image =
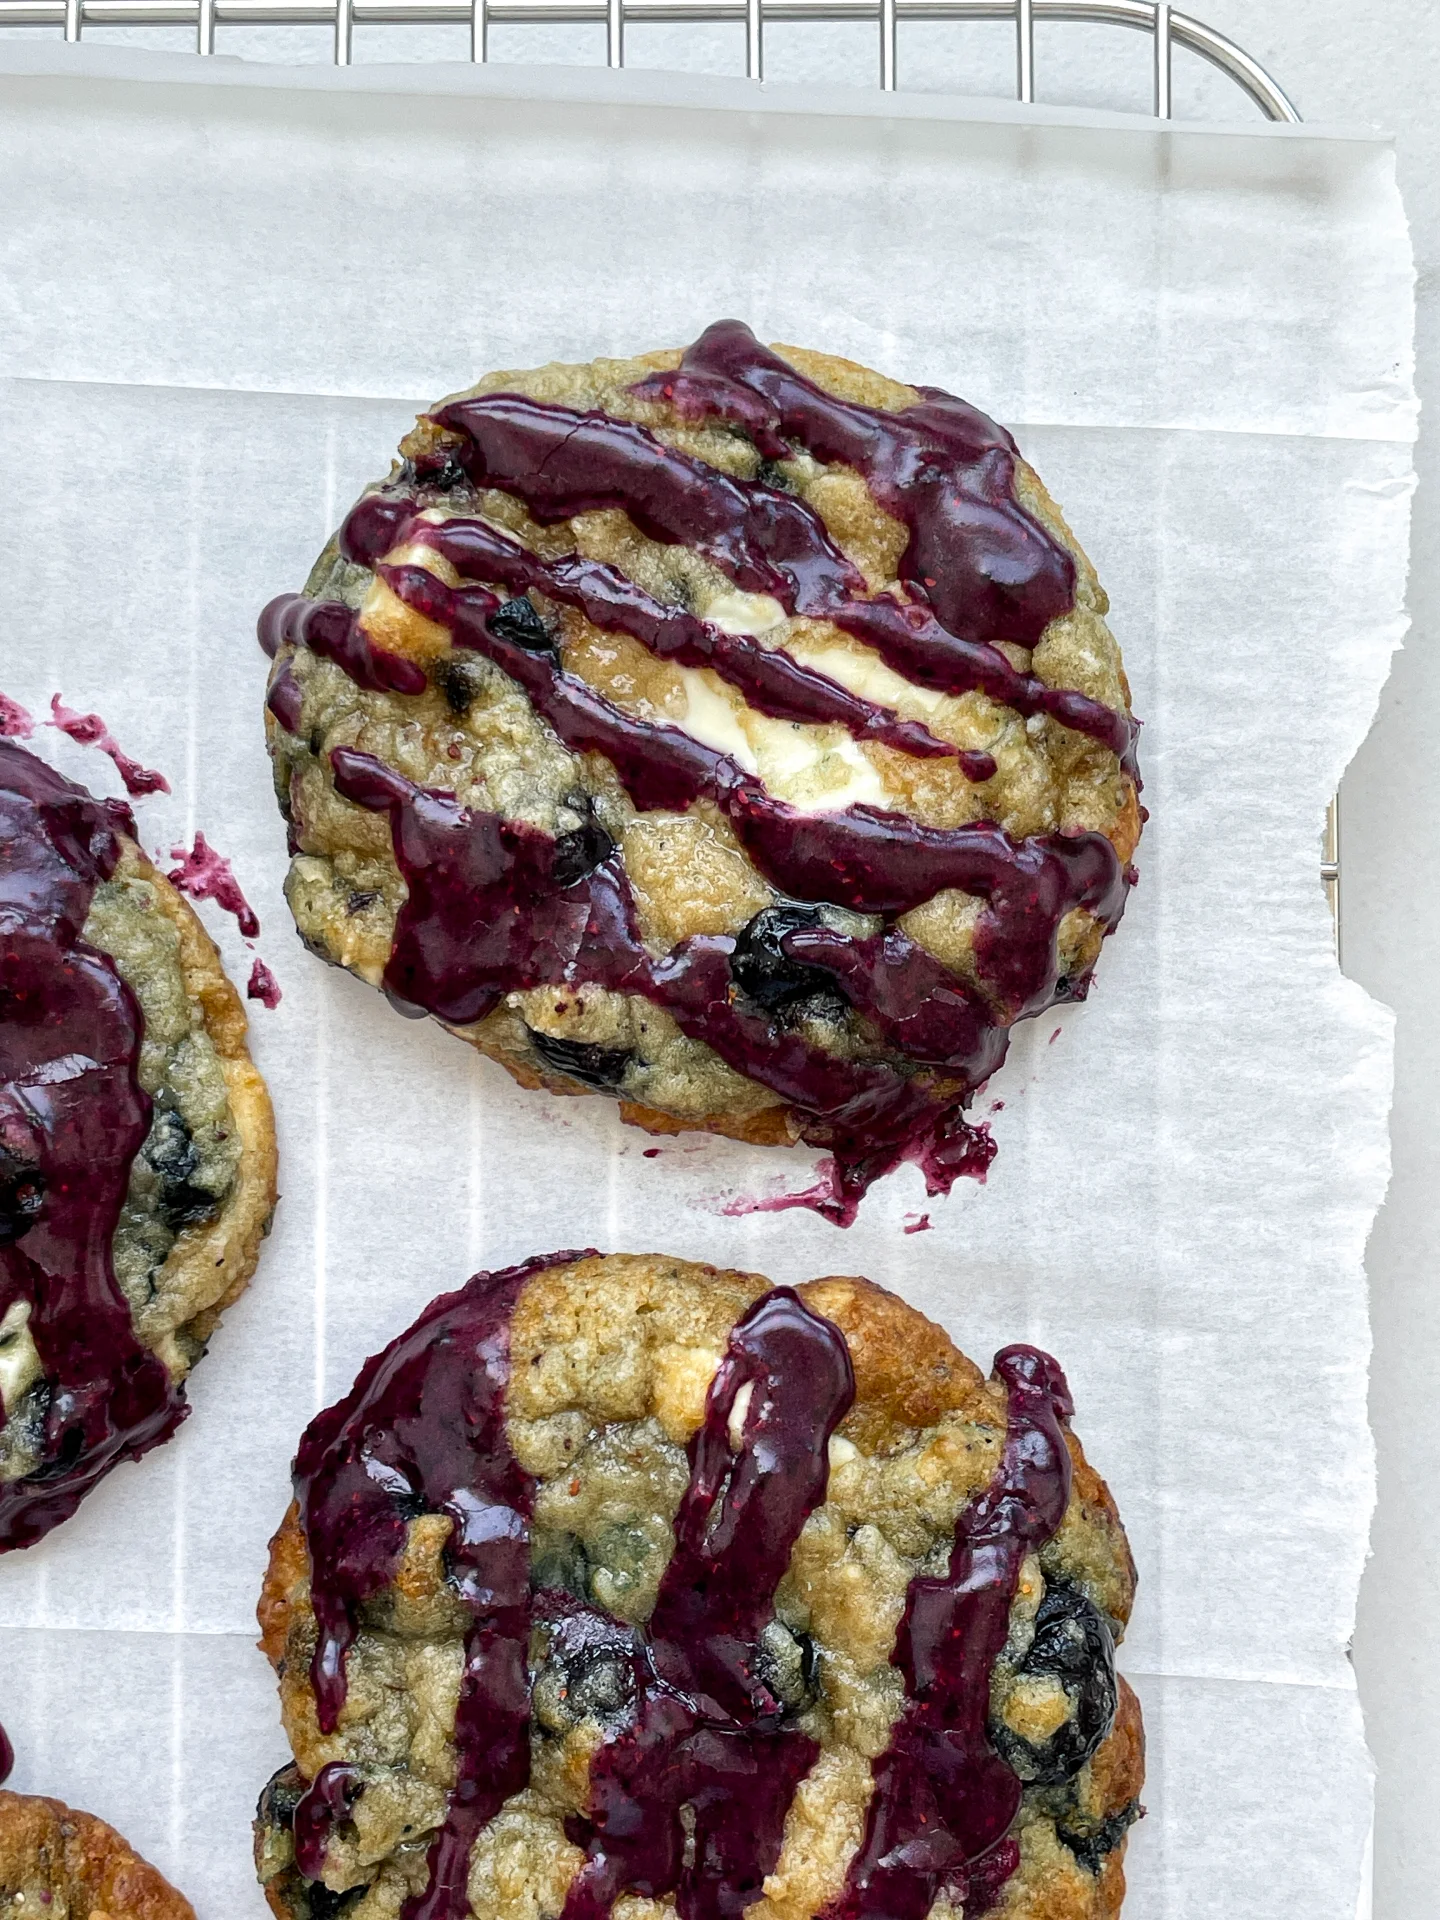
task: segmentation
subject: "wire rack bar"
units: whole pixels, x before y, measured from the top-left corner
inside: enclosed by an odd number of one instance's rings
[[[191,25],[199,52],[213,51],[215,25],[333,25],[337,62],[348,63],[355,24],[469,25],[474,59],[486,59],[490,24],[605,24],[609,65],[623,66],[625,24],[649,22],[741,22],[746,28],[749,77],[763,78],[763,28],[765,21],[875,21],[879,30],[881,84],[891,91],[898,83],[898,24],[903,21],[1014,21],[1017,34],[1017,98],[1035,98],[1035,25],[1058,21],[1083,22],[1128,28],[1154,35],[1156,51],[1156,111],[1169,118],[1170,53],[1175,46],[1196,54],[1233,80],[1270,120],[1297,123],[1300,117],[1272,75],[1226,35],[1158,0],[0,0],[0,25],[60,28],[68,41],[78,41],[85,25]]]
[[[1015,10],[1016,26],[1016,98],[1023,103],[1034,103],[1034,0],[1016,0]]]

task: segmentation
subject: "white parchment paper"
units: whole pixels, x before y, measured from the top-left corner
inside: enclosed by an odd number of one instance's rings
[[[1413,426],[1410,248],[1385,142],[1273,129],[1232,133],[915,98],[887,102],[651,76],[367,68],[344,76],[26,45],[0,60],[0,407],[9,468],[1,686],[30,706],[98,707],[129,752],[168,771],[175,793],[142,804],[142,831],[162,853],[200,827],[235,863],[286,997],[252,1029],[280,1116],[283,1202],[257,1278],[191,1382],[195,1415],[170,1448],[114,1475],[60,1533],[0,1565],[0,1711],[20,1755],[14,1781],[110,1817],[215,1920],[262,1912],[246,1854],[253,1797],[286,1752],[251,1613],[299,1429],[429,1297],[475,1269],[566,1244],[669,1252],[758,1268],[778,1280],[865,1271],[942,1320],[981,1363],[1007,1339],[1036,1339],[1067,1365],[1086,1447],[1116,1490],[1143,1578],[1123,1665],[1144,1698],[1151,1740],[1150,1815],[1131,1840],[1129,1914],[1144,1920],[1351,1920],[1368,1822],[1369,1772],[1346,1654],[1371,1498],[1362,1245],[1386,1178],[1389,1017],[1336,972],[1317,867],[1324,801],[1364,732],[1401,631]],[[848,1235],[806,1214],[725,1216],[725,1197],[804,1185],[811,1159],[684,1137],[651,1158],[606,1102],[540,1098],[298,949],[279,892],[286,862],[259,729],[258,606],[293,584],[418,406],[491,367],[678,343],[730,311],[758,328],[960,391],[1012,425],[1102,572],[1145,726],[1143,877],[1088,1003],[1031,1025],[988,1092],[1000,1151],[987,1183],[930,1203],[910,1170],[875,1191]],[[40,750],[105,792],[109,764],[46,731]],[[251,955],[207,907],[239,979]]]

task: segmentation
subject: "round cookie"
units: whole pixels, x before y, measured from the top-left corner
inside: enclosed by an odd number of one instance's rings
[[[94,797],[9,740],[0,743],[0,1269],[0,1550],[29,1544],[69,1515],[100,1476],[168,1438],[188,1411],[183,1384],[224,1311],[248,1283],[276,1201],[276,1144],[269,1097],[246,1049],[247,1018],[210,939],[186,901],[143,855],[127,808]]]
[[[530,1086],[611,1094],[635,1124],[829,1148],[835,1163],[820,1209],[846,1222],[869,1181],[908,1158],[935,1192],[987,1164],[993,1145],[963,1109],[1003,1058],[1013,1022],[1085,993],[1102,940],[1122,915],[1141,818],[1128,687],[1095,572],[1008,434],[966,403],[801,348],[764,349],[740,323],[721,322],[686,351],[494,374],[420,418],[388,480],[357,501],[304,588],[267,606],[259,633],[272,657],[266,728],[293,854],[286,895],[310,948],[384,989],[403,1010],[434,1015]]]
[[[1112,1499],[1069,1430],[1070,1396],[1057,1363],[1027,1346],[1002,1351],[988,1380],[923,1316],[868,1281],[839,1277],[776,1290],[757,1276],[661,1258],[565,1253],[473,1280],[428,1308],[304,1434],[295,1465],[296,1499],[274,1539],[258,1615],[294,1759],[263,1790],[256,1825],[256,1864],[273,1912],[289,1920],[734,1920],[913,1920],[994,1911],[1015,1920],[1101,1920],[1121,1907],[1125,1842],[1144,1774],[1140,1708],[1112,1663],[1132,1605],[1135,1573]]]
[[[0,1903],[19,1920],[112,1920],[195,1920],[193,1906],[112,1829],[90,1814],[71,1809],[56,1799],[0,1791]]]

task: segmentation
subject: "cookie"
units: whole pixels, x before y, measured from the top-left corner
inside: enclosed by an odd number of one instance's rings
[[[29,1544],[67,1517],[102,1475],[169,1438],[188,1411],[183,1384],[220,1318],[249,1281],[275,1202],[275,1138],[269,1097],[246,1049],[246,1017],[211,941],[186,901],[143,855],[127,807],[97,799],[12,742],[0,739],[0,1483],[0,1550]]]
[[[494,374],[420,418],[389,478],[354,505],[300,594],[280,596],[260,616],[270,671],[266,727],[292,854],[287,893],[301,936],[314,951],[384,989],[403,1011],[435,1016],[530,1086],[613,1096],[627,1119],[659,1133],[704,1128],[758,1143],[810,1143],[834,1156],[821,1210],[847,1222],[868,1182],[908,1158],[936,1193],[987,1164],[993,1145],[963,1110],[1003,1058],[1012,1024],[1086,991],[1102,940],[1122,915],[1141,823],[1129,690],[1095,573],[1009,434],[962,401],[799,348],[765,349],[742,324],[721,322],[686,351]]]
[[[838,1277],[775,1290],[757,1276],[654,1257],[564,1253],[472,1281],[434,1302],[305,1433],[295,1463],[296,1499],[274,1539],[258,1614],[294,1759],[263,1790],[256,1825],[256,1864],[273,1913],[287,1920],[668,1920],[914,1920],[991,1911],[1020,1920],[1099,1920],[1120,1910],[1126,1831],[1139,1812],[1144,1743],[1138,1703],[1113,1668],[1136,1580],[1114,1503],[1069,1430],[1071,1399],[1058,1364],[1029,1346],[1005,1348],[988,1380],[923,1316],[868,1281]]]
[[[195,1920],[193,1906],[113,1830],[91,1814],[72,1810],[57,1800],[0,1790],[0,1901],[19,1920]]]

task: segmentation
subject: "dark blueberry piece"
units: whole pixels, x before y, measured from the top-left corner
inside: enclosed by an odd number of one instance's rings
[[[345,906],[346,916],[353,916],[364,911],[381,899],[381,892],[372,890],[353,890],[348,894]]]
[[[160,1214],[173,1232],[213,1216],[217,1206],[216,1194],[191,1182],[199,1157],[190,1131],[179,1111],[172,1108],[158,1108],[142,1153],[157,1177]]]
[[[790,493],[795,491],[794,484],[775,461],[767,459],[761,462],[757,474],[757,479],[760,484],[772,489]]]
[[[818,1696],[818,1656],[810,1635],[787,1628],[775,1618],[763,1629],[755,1665],[756,1675],[790,1715],[804,1712]]]
[[[588,1563],[583,1544],[573,1535],[562,1535],[536,1542],[532,1551],[530,1582],[532,1589],[565,1592],[582,1601],[588,1596]]]
[[[534,1679],[533,1698],[538,1719],[552,1731],[560,1732],[589,1717],[611,1725],[632,1715],[635,1695],[635,1643],[633,1633],[612,1616],[584,1606],[559,1616],[551,1626],[546,1656]]]
[[[13,1244],[22,1238],[34,1224],[42,1209],[46,1182],[40,1166],[0,1143],[0,1246]]]
[[[391,1491],[391,1498],[393,1506],[398,1515],[407,1522],[415,1520],[432,1510],[423,1493],[412,1488],[402,1491]]]
[[[484,671],[481,663],[447,656],[441,659],[435,671],[435,678],[451,711],[460,717],[467,713],[484,681]]]
[[[1103,1616],[1077,1588],[1058,1584],[1050,1586],[1037,1611],[1034,1639],[1018,1670],[1023,1674],[1052,1674],[1061,1682],[1069,1704],[1069,1718],[1044,1743],[1028,1743],[997,1717],[990,1726],[991,1739],[1004,1759],[1027,1785],[1056,1785],[1073,1777],[1098,1748],[1112,1725],[1117,1704],[1113,1639]]]
[[[27,1478],[27,1485],[47,1484],[53,1481],[63,1482],[73,1471],[85,1447],[85,1432],[79,1422],[81,1416],[74,1395],[62,1389],[47,1388],[44,1440],[53,1450]]]
[[[583,1084],[602,1091],[612,1091],[620,1084],[634,1055],[627,1049],[605,1047],[598,1044],[566,1040],[527,1029],[529,1040],[536,1053],[552,1068]]]
[[[278,1770],[263,1788],[257,1807],[257,1817],[265,1825],[288,1830],[293,1824],[294,1810],[305,1790],[307,1782],[293,1763]]]
[[[814,1003],[804,1008],[837,1017],[848,1004],[834,977],[823,969],[795,961],[785,953],[782,943],[785,934],[820,924],[820,915],[812,908],[783,904],[764,909],[751,920],[737,938],[730,960],[730,972],[740,990],[765,1011],[800,1010],[800,1002]]]
[[[1070,1849],[1082,1866],[1094,1876],[1101,1872],[1105,1857],[1121,1843],[1131,1825],[1143,1816],[1145,1810],[1138,1801],[1132,1801],[1117,1813],[1098,1823],[1074,1827],[1057,1822],[1056,1836]]]
[[[428,490],[436,492],[449,492],[470,487],[469,478],[455,449],[445,451],[436,450],[405,464],[412,479],[417,479]]]
[[[554,651],[554,642],[545,620],[527,597],[521,596],[505,602],[487,621],[491,633],[528,651],[540,653]]]
[[[300,1880],[298,1884],[303,1889],[304,1909],[297,1913],[298,1920],[311,1920],[341,1920],[356,1909],[369,1890],[364,1884],[340,1893],[334,1892],[322,1883]]]
[[[615,849],[615,842],[598,822],[590,818],[583,827],[556,838],[551,872],[555,883],[561,887],[567,887],[582,879],[611,856]]]

